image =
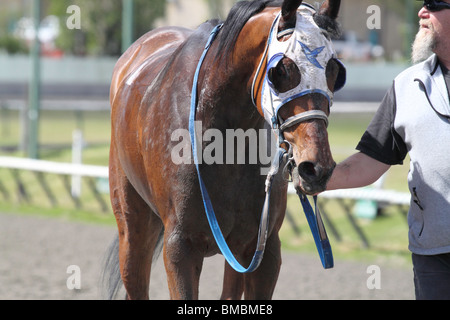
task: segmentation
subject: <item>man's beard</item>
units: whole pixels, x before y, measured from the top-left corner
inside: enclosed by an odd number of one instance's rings
[[[436,47],[436,39],[434,30],[432,24],[421,21],[422,24],[426,24],[429,29],[421,28],[417,34],[414,42],[412,48],[412,54],[411,59],[413,64],[421,62],[425,60],[432,55],[434,50]]]

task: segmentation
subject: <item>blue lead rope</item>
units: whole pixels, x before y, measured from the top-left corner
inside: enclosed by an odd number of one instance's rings
[[[208,221],[212,232],[218,246],[230,266],[238,272],[243,273],[250,273],[257,269],[262,260],[265,246],[265,240],[267,233],[268,222],[263,226],[265,219],[261,218],[260,233],[263,232],[264,240],[262,244],[258,239],[257,249],[248,268],[244,268],[235,258],[226,242],[215,215],[211,201],[205,185],[200,173],[198,157],[197,152],[198,148],[196,136],[195,120],[196,116],[197,96],[197,86],[199,74],[201,66],[212,43],[216,37],[222,26],[223,25],[217,25],[212,31],[199,62],[195,73],[191,97],[191,106],[189,122],[189,129],[193,152],[194,161],[196,168],[204,205]],[[269,211],[269,197],[266,197],[263,209],[263,214]]]
[[[199,61],[194,77],[191,98],[191,105],[189,121],[189,130],[195,164],[207,218],[212,232],[217,244],[223,255],[231,267],[238,272],[243,273],[249,273],[255,271],[259,266],[263,257],[267,237],[268,227],[268,217],[270,201],[271,185],[273,177],[278,171],[279,164],[286,150],[279,148],[266,182],[266,197],[261,215],[261,219],[256,250],[248,268],[243,267],[235,258],[227,244],[216,218],[210,198],[203,180],[200,173],[198,157],[197,153],[198,149],[195,124],[197,101],[197,86],[200,70],[207,53],[212,43],[223,25],[218,25],[212,30],[202,55]],[[333,267],[333,259],[330,245],[325,233],[325,238],[323,237],[324,229],[322,221],[321,223],[320,215],[316,216],[309,203],[306,196],[300,196],[301,201],[317,246],[324,268],[329,268]]]
[[[317,205],[317,196],[314,196],[315,209],[315,213],[308,200],[307,196],[299,193],[298,194],[301,202],[309,225],[324,269],[333,268],[334,264],[333,256],[331,246],[329,241],[327,235],[320,213],[319,209]]]

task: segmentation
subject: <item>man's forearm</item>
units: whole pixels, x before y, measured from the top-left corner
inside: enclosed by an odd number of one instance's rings
[[[378,180],[390,167],[390,166],[374,159],[362,153],[356,153],[337,165],[327,186],[327,190],[354,188],[366,186],[371,184]]]

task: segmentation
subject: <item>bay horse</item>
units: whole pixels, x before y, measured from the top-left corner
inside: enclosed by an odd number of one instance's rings
[[[190,109],[192,95],[196,95],[196,121],[200,121],[200,135],[212,129],[224,135],[230,129],[254,130],[279,128],[275,133],[283,137],[283,148],[291,150],[291,164],[299,176],[294,186],[306,194],[314,194],[324,190],[335,166],[328,143],[327,124],[334,91],[341,86],[343,69],[330,46],[330,35],[338,29],[336,20],[341,0],[326,0],[317,11],[298,0],[270,1],[239,1],[209,42],[211,31],[219,21],[207,21],[194,30],[177,27],[167,27],[151,31],[140,38],[120,57],[114,70],[110,93],[112,128],[109,169],[111,202],[118,226],[118,236],[111,246],[104,270],[104,283],[108,298],[112,298],[120,284],[124,285],[128,299],[148,299],[152,260],[162,250],[171,299],[198,299],[199,279],[204,258],[220,253],[206,218],[198,176],[201,172],[224,237],[239,262],[245,265],[250,262],[257,241],[260,216],[264,201],[266,176],[261,174],[262,163],[200,163],[198,172],[193,161],[175,163],[172,149],[181,142],[172,138],[176,130],[188,130],[190,123]],[[281,247],[278,233],[283,221],[286,208],[288,184],[282,170],[276,170],[273,181],[265,254],[259,268],[250,273],[238,273],[225,262],[222,299],[271,299],[276,284],[281,264]],[[248,154],[249,142],[245,143],[244,150],[228,150],[225,141],[219,141],[226,151]],[[207,140],[199,145],[200,151],[209,145]],[[193,85],[196,68],[198,77]],[[204,60],[198,64],[203,52]],[[208,42],[207,55],[204,48]],[[301,114],[308,116],[299,120]]]

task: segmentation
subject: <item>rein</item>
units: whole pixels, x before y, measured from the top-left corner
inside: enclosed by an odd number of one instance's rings
[[[201,191],[205,210],[210,227],[217,244],[223,255],[232,268],[241,273],[248,273],[252,272],[258,268],[262,260],[267,237],[268,223],[269,200],[270,196],[266,196],[260,223],[258,238],[257,247],[252,260],[248,268],[244,268],[235,258],[227,244],[219,225],[214,212],[210,198],[203,180],[200,173],[197,151],[198,148],[197,143],[195,123],[195,119],[197,103],[197,96],[198,78],[201,67],[209,49],[223,25],[217,25],[212,31],[206,45],[203,53],[200,59],[195,73],[191,97],[191,106],[189,122],[189,129],[193,152],[194,162],[195,163]]]
[[[288,144],[283,138],[282,132],[287,128],[301,122],[307,121],[313,119],[320,119],[328,122],[328,118],[324,112],[316,110],[305,112],[288,119],[284,123],[280,125],[277,118],[272,119],[272,129],[278,132],[279,146],[274,158],[266,180],[266,195],[261,215],[257,244],[255,252],[250,265],[246,268],[241,265],[234,256],[226,242],[215,215],[213,207],[208,193],[200,172],[198,157],[198,148],[195,124],[197,101],[198,80],[201,67],[208,52],[212,44],[223,25],[222,24],[217,26],[212,30],[201,57],[198,63],[194,77],[192,90],[189,123],[189,131],[192,145],[193,155],[201,191],[203,203],[211,230],[218,246],[223,255],[231,267],[239,273],[249,273],[255,271],[259,266],[262,260],[265,248],[267,238],[269,222],[269,213],[270,197],[273,178],[278,172],[281,164],[287,161],[286,168],[291,173],[293,157],[291,147],[288,153],[281,145]],[[333,258],[330,244],[317,205],[317,196],[314,197],[315,205],[317,214],[315,214],[310,204],[306,195],[302,194],[297,190],[299,196],[319,253],[324,269],[333,268]],[[268,50],[268,45],[256,73],[255,80],[258,75]]]

